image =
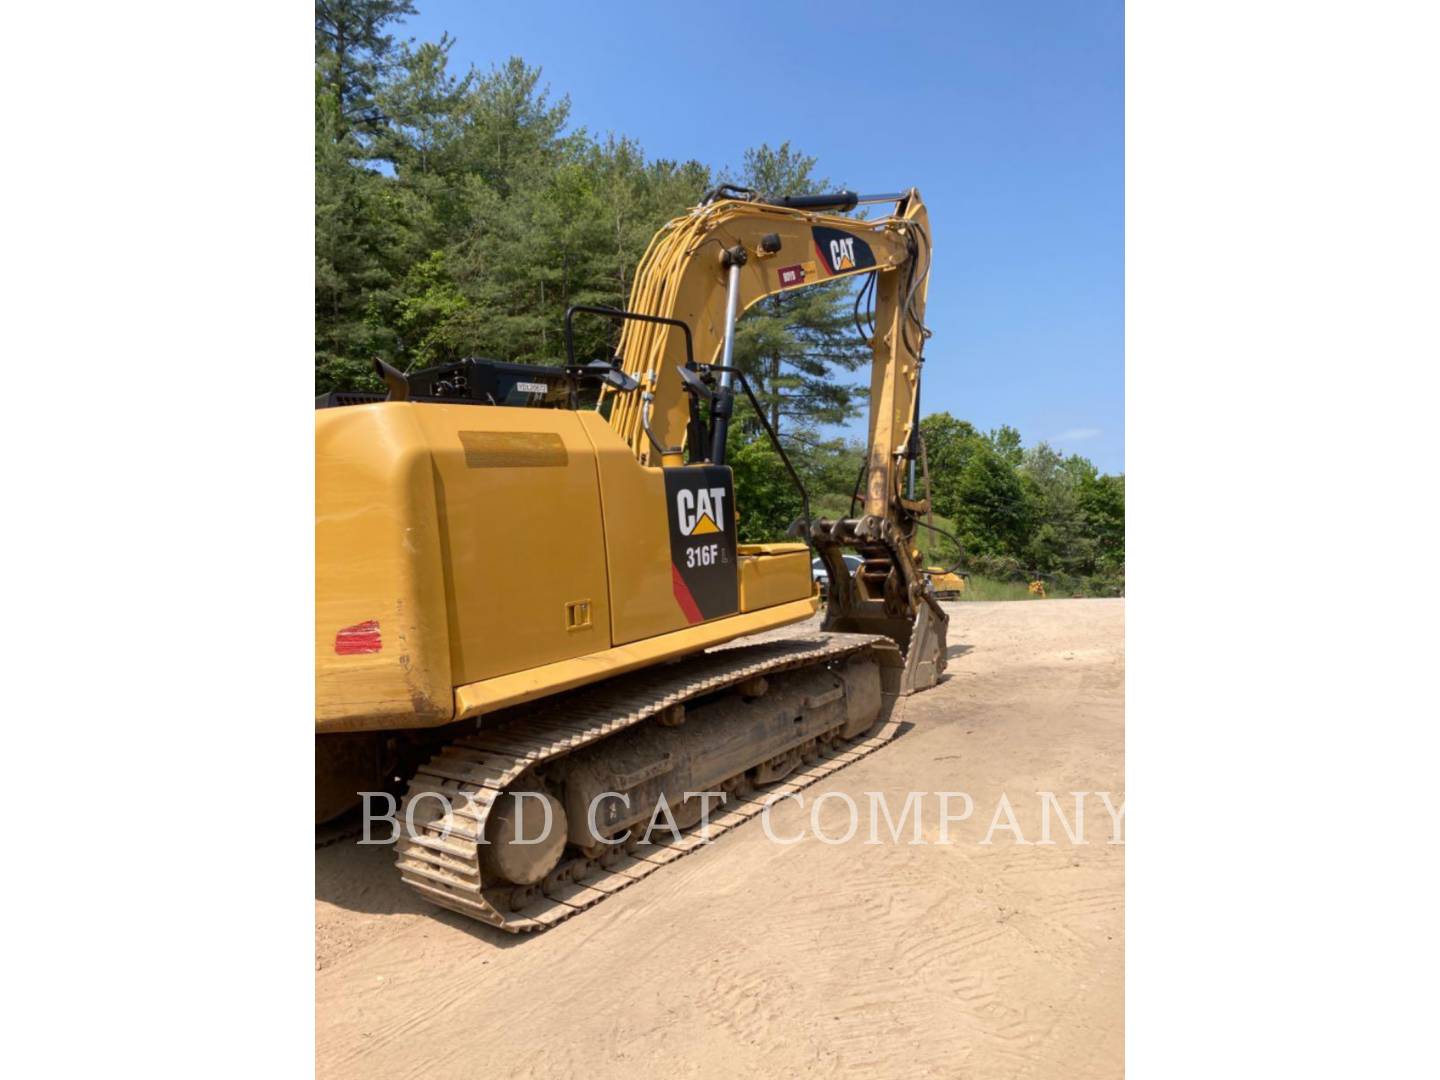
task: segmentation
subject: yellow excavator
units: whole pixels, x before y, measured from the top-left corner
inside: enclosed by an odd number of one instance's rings
[[[403,880],[429,901],[509,931],[539,930],[589,907],[760,811],[760,794],[795,791],[878,747],[897,730],[896,699],[935,684],[946,664],[947,617],[913,551],[917,520],[929,507],[914,491],[926,291],[932,251],[926,210],[917,192],[770,197],[726,185],[656,234],[639,265],[627,309],[575,306],[565,314],[566,365],[543,367],[470,359],[405,375],[377,360],[387,394],[325,394],[316,409],[316,822],[330,820],[395,781],[409,779],[396,807],[396,862]],[[736,319],[763,297],[863,275],[858,325],[873,342],[867,457],[850,518],[815,520],[798,474],[789,469],[801,511],[787,543],[741,544],[726,438],[738,394],[746,395],[782,462],[791,465],[734,357]],[[616,355],[583,363],[573,354],[576,318],[613,320],[620,329]],[[821,629],[774,633],[819,611],[811,551],[825,561],[830,582]],[[862,202],[894,204],[886,217],[848,217]],[[849,549],[864,561],[852,575],[841,556]],[[546,822],[539,840],[523,818]],[[671,831],[647,829],[661,812]]]

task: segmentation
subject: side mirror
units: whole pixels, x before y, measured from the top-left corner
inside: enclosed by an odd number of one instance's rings
[[[699,374],[695,371],[680,365],[677,369],[682,381],[683,388],[688,392],[713,403],[715,397],[715,392],[701,380]]]
[[[588,364],[581,370],[584,374],[596,377],[603,383],[621,392],[628,392],[638,388],[639,382],[619,368],[610,364],[603,360],[595,359]]]

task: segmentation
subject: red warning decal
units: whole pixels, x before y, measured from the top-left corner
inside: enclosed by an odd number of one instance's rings
[[[334,645],[335,652],[340,655],[348,655],[378,653],[382,647],[379,624],[375,619],[344,628],[337,632]]]
[[[804,284],[806,278],[804,266],[800,264],[778,268],[779,283],[782,288],[800,285]]]
[[[674,595],[686,618],[688,623],[694,624],[703,621],[704,617],[679,569],[672,562],[672,587]]]

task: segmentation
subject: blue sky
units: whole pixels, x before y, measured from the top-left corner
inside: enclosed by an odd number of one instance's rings
[[[431,41],[447,30],[459,40],[451,56],[457,67],[487,67],[514,54],[541,68],[554,96],[571,95],[573,126],[635,137],[651,157],[690,159],[738,170],[746,147],[785,141],[819,159],[818,173],[863,194],[918,186],[930,209],[936,251],[926,319],[935,333],[926,351],[925,412],[945,410],[987,429],[1006,422],[1019,429],[1027,445],[1042,441],[1089,457],[1105,472],[1124,469],[1123,392],[1123,4],[1114,0],[923,3],[903,6],[894,24],[884,22],[885,4],[733,1],[727,4],[530,2],[517,4],[416,0],[420,13],[400,33]]]

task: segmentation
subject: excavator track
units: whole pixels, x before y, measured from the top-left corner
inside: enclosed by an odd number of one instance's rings
[[[902,726],[895,708],[902,660],[894,642],[883,636],[843,633],[822,633],[717,649],[658,669],[556,696],[475,734],[457,739],[420,768],[401,803],[401,814],[414,804],[415,834],[402,827],[396,846],[396,864],[403,880],[430,902],[513,933],[543,930],[596,904],[762,812],[767,805],[849,765],[892,739]],[[760,677],[833,662],[868,652],[881,664],[882,706],[876,724],[849,743],[835,745],[774,785],[760,790],[732,790],[711,819],[676,836],[658,828],[651,843],[626,842],[594,859],[567,855],[541,883],[527,886],[483,881],[479,840],[500,794],[530,770],[655,717],[674,706]],[[450,811],[422,823],[421,810],[449,804]]]

